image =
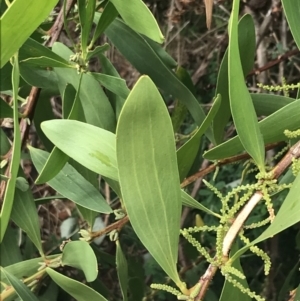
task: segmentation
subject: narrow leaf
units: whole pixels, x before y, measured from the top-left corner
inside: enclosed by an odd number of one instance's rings
[[[13,275],[8,272],[5,268],[0,267],[1,273],[3,273],[6,278],[7,278],[11,285],[15,290],[18,295],[21,299],[23,301],[38,301],[38,299],[29,289],[25,284]]]
[[[159,88],[172,95],[184,104],[186,105],[190,113],[198,126],[202,123],[206,116],[192,92],[179,80],[175,73],[168,68],[162,61],[160,58],[143,37],[135,32],[120,20],[116,19],[107,29],[105,32],[108,37],[111,41],[127,60],[142,74],[148,75]],[[209,138],[213,136],[208,133]]]
[[[98,190],[68,163],[66,163],[62,170],[57,174],[55,178],[51,179],[48,184],[59,193],[68,199],[72,200],[72,201],[81,206],[94,211],[104,213],[111,213],[112,211],[108,204]],[[31,147],[29,147],[30,152],[33,163],[38,172],[40,172],[45,164],[49,155],[47,152]]]
[[[20,76],[19,73],[18,55],[16,53],[13,58],[12,82],[13,90],[13,110],[14,132],[14,139],[12,147],[12,153],[10,165],[9,169],[9,173],[10,177],[7,183],[0,215],[0,243],[2,242],[9,220],[11,212],[13,206],[15,190],[16,181],[21,157],[21,137],[19,124],[18,101],[18,93]]]
[[[261,172],[265,171],[264,159],[265,155],[264,150],[264,142],[259,128],[257,119],[250,95],[245,84],[243,77],[244,77],[240,57],[238,42],[238,28],[239,0],[234,0],[232,12],[229,27],[229,32],[230,36],[229,43],[229,49],[228,54],[229,64],[229,88],[230,104],[232,115],[237,132],[244,147],[257,165]]]
[[[121,248],[119,240],[117,240],[116,243],[117,248],[116,253],[116,262],[118,277],[120,285],[123,298],[123,301],[127,301],[128,300],[127,296],[128,282],[128,267],[126,259]]]
[[[298,120],[300,119],[299,103],[295,101],[278,110],[261,121],[259,123],[260,130],[263,136],[264,142],[265,144],[272,143],[280,141],[287,140],[287,138],[284,134],[284,130],[288,129],[292,131],[299,128],[299,124]],[[243,150],[243,146],[240,140],[239,136],[237,136],[221,144],[205,153],[204,156],[206,159],[213,160],[217,160],[221,159],[235,155],[239,153]]]
[[[57,4],[57,0],[51,0],[44,2],[39,1],[41,0],[30,0],[26,1],[18,0],[14,0],[9,7],[1,17],[0,19],[1,37],[0,60],[0,68],[2,68],[13,55],[22,45],[26,40],[38,27],[48,16],[51,11],[55,6]]]
[[[165,40],[160,30],[157,22],[149,9],[143,1],[139,0],[132,0],[129,2],[125,2],[122,0],[109,0],[115,7],[127,25],[129,26],[135,31],[142,34],[159,43],[161,43]]]
[[[298,47],[299,50],[300,48],[300,41],[299,22],[300,5],[299,1],[283,0],[282,1],[282,3],[289,27],[292,33],[294,39]]]
[[[11,214],[11,218],[17,226],[23,230],[34,244],[38,250],[41,255],[43,255],[42,243],[40,233],[40,224],[39,219],[34,201],[32,194],[30,190],[23,192],[16,188],[15,195],[15,201],[12,210]]]
[[[46,268],[47,273],[51,277],[54,282],[69,294],[78,301],[94,300],[101,301],[106,301],[108,300],[91,288],[84,284],[67,277],[57,272],[50,268]]]

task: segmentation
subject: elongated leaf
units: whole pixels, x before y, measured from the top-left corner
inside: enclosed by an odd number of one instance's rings
[[[243,77],[243,73],[238,44],[238,28],[237,28],[239,9],[239,0],[234,0],[232,12],[229,27],[229,31],[230,37],[229,42],[228,61],[229,68],[228,72],[229,80],[229,88],[230,104],[232,115],[237,132],[240,138],[241,142],[247,153],[249,153],[257,165],[261,172],[265,171],[264,160],[265,155],[264,150],[264,142],[259,128],[257,119],[250,95],[245,84]]]
[[[263,136],[264,144],[287,140],[286,136],[283,133],[285,129],[294,130],[299,129],[299,122],[300,116],[299,103],[296,101],[290,103],[261,121],[259,123],[260,130]],[[241,152],[244,149],[238,136],[237,136],[221,144],[205,153],[204,157],[210,160],[216,160],[224,158],[235,155]]]
[[[55,146],[51,152],[46,163],[36,181],[37,184],[43,183],[48,181],[52,179],[65,165],[69,158],[68,156]],[[80,103],[79,95],[81,80],[79,80],[77,91],[75,89],[72,85],[67,85],[63,97],[63,117],[67,119],[77,119],[78,115]]]
[[[81,27],[81,43],[82,55],[85,60],[87,58],[86,57],[88,49],[87,50],[88,41],[92,26],[93,22],[94,14],[95,12],[96,0],[93,0],[85,1],[80,0],[76,2],[79,8],[80,23]]]
[[[90,51],[88,51],[87,56],[87,60],[90,60],[91,58],[96,56],[106,51],[110,48],[109,44],[105,43],[104,45],[98,46],[94,49]]]
[[[106,88],[117,95],[125,99],[126,99],[129,94],[130,91],[127,86],[125,80],[118,77],[116,77],[109,75],[97,73],[92,73],[93,77],[98,81]]]
[[[202,123],[206,116],[192,92],[179,80],[174,72],[173,72],[164,64],[156,53],[142,36],[136,33],[120,20],[116,19],[107,29],[105,32],[108,37],[111,41],[127,60],[142,74],[148,75],[159,88],[172,95],[187,106],[188,109],[195,121],[199,125]],[[212,137],[212,135],[208,133],[208,137]]]
[[[57,272],[50,268],[46,268],[47,273],[51,277],[54,282],[64,290],[78,301],[94,300],[101,301],[106,301],[108,300],[91,288],[79,282],[65,276]]]
[[[218,95],[212,107],[207,116],[199,128],[193,136],[181,147],[177,151],[178,171],[179,169],[180,181],[181,181],[185,178],[191,167],[199,150],[201,138],[209,126],[219,109],[221,101],[221,97],[222,96]]]
[[[56,67],[67,68],[71,68],[76,69],[76,66],[68,63],[63,63],[59,61],[54,60],[50,58],[44,57],[38,57],[36,58],[31,58],[24,60],[19,63],[23,64],[22,63],[27,65],[30,66],[34,66],[51,68]]]
[[[8,272],[5,268],[0,267],[1,273],[3,273],[5,276],[9,281],[11,285],[15,290],[20,298],[24,301],[38,301],[38,299],[30,290],[25,284],[13,275]]]
[[[11,219],[25,232],[36,247],[41,255],[43,255],[43,251],[42,246],[40,232],[40,224],[38,216],[37,211],[31,191],[29,189],[25,192],[20,191],[22,190],[16,189],[15,194],[15,200],[14,205],[12,209],[11,215]]]
[[[32,38],[28,38],[25,42],[20,49],[19,54],[19,60],[21,61],[25,61],[29,59],[35,58],[36,59],[42,57],[54,61],[63,65],[67,65],[75,67],[75,63],[69,61],[69,58],[64,59],[64,58],[52,51],[52,50],[33,39]]]
[[[140,0],[132,0],[129,2],[125,2],[122,0],[109,0],[115,7],[127,25],[129,26],[135,31],[142,34],[159,43],[161,43],[165,40],[154,17],[144,2]]]
[[[13,92],[13,111],[14,131],[14,139],[12,149],[12,153],[11,160],[9,168],[9,173],[10,177],[7,183],[0,215],[0,243],[2,242],[9,220],[11,212],[13,206],[15,190],[16,181],[21,157],[21,137],[19,125],[18,100],[18,93],[20,76],[19,71],[18,56],[19,55],[15,54],[13,60],[12,80]]]
[[[83,207],[97,212],[106,213],[111,213],[112,211],[108,204],[98,190],[78,172],[70,164],[66,163],[64,167],[57,175],[57,176],[49,181],[48,184],[59,193],[69,199]],[[38,172],[40,172],[45,164],[47,160],[49,154],[47,152],[31,147],[29,147],[30,152],[33,163]]]
[[[98,275],[97,260],[94,252],[88,243],[84,241],[73,241],[66,244],[63,250],[62,264],[74,267],[82,270],[84,273],[87,281],[90,282],[94,281]],[[82,257],[83,253],[85,257],[83,261]]]
[[[127,97],[123,98],[109,91],[107,91],[107,95],[114,110],[116,114],[116,119],[118,119],[121,110],[124,104]],[[103,73],[112,76],[119,78],[121,78],[119,74],[113,65],[108,58],[101,54],[98,56],[100,61]]]
[[[123,298],[123,301],[127,301],[128,300],[127,296],[128,282],[128,267],[126,259],[121,248],[119,240],[117,240],[116,243],[117,248],[116,253],[116,263],[118,276],[119,282],[120,285]]]
[[[182,205],[186,205],[185,206],[201,210],[207,213],[215,216],[219,218],[220,218],[220,216],[204,206],[200,203],[198,202],[191,196],[183,190],[181,190]]]
[[[115,131],[115,118],[113,110],[109,101],[99,84],[93,77],[92,74],[86,73],[88,74],[82,74],[81,85],[79,93],[79,96],[84,114],[85,119],[87,123],[106,129],[106,130]],[[66,85],[70,84],[74,87],[78,87],[81,75],[76,72],[78,71],[65,68],[55,68],[55,72],[58,78],[58,85],[61,96],[64,93]],[[68,48],[64,45],[60,43],[55,43],[52,48],[54,52],[66,59],[75,54]]]
[[[217,114],[213,124],[214,137],[217,144],[223,142],[224,134],[224,130],[229,120],[231,115],[229,99],[229,92],[228,69],[228,49],[227,49],[222,60],[219,70],[216,91],[216,95],[221,93],[222,99],[220,109]],[[251,15],[246,15],[241,18],[238,24],[238,40],[240,56],[242,66],[243,70],[243,75],[246,76],[250,72],[253,67],[256,50],[256,44],[255,29],[253,20]]]
[[[278,212],[274,220],[268,228],[256,239],[252,241],[250,245],[244,247],[234,254],[234,259],[240,257],[244,252],[248,250],[251,245],[257,244],[281,232],[295,224],[300,221],[300,172],[296,178],[288,194]]]
[[[300,5],[299,1],[282,0],[282,3],[287,20],[288,23],[294,39],[298,47],[299,50],[300,48],[300,33],[298,27],[299,29],[299,19]]]
[[[142,242],[155,259],[175,283],[180,286],[180,281],[176,267],[178,248],[179,229],[181,206],[180,186],[176,160],[175,145],[171,121],[165,105],[156,87],[147,76],[143,76],[138,81],[126,101],[121,113],[117,129],[117,159],[120,184],[124,203],[133,228]]]
[[[11,76],[12,70],[12,66],[10,62],[8,62],[1,68],[0,69],[0,91],[5,91],[10,90],[12,89]],[[1,50],[1,46],[0,44],[0,48]],[[1,25],[1,20],[0,23]]]
[[[95,42],[99,37],[111,23],[118,15],[118,11],[115,8],[113,4],[109,1],[108,1],[104,8],[103,12],[101,14],[97,13],[94,16],[94,22],[97,24],[94,33],[91,44],[92,43],[93,45]]]
[[[53,120],[42,123],[42,128],[47,137],[60,149],[69,156],[87,168],[97,173],[115,180],[118,180],[117,175],[117,168],[115,151],[115,135],[112,133],[97,127],[74,120]]]
[[[17,0],[12,2],[10,6],[0,18],[1,36],[0,63],[0,68],[2,68],[6,63],[13,55],[22,45],[26,40],[46,18],[57,3],[57,0],[50,0],[44,3],[38,0],[30,0],[25,2],[21,0]]]
[[[251,94],[251,96],[253,103],[257,116],[268,116],[294,101],[296,100],[293,98],[288,97],[280,95],[266,94],[262,94],[254,93],[256,94]]]

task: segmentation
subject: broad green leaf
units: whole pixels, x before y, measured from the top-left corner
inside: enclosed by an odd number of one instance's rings
[[[300,1],[282,0],[282,4],[284,9],[285,15],[294,39],[298,47],[299,50],[300,48],[300,40],[299,23],[300,5]]]
[[[265,145],[266,144],[286,140],[287,140],[286,136],[283,134],[284,130],[288,129],[292,131],[299,128],[299,118],[300,120],[299,101],[295,101],[278,110],[261,121],[259,123],[260,130],[263,136]],[[238,136],[237,136],[221,144],[205,153],[204,156],[206,159],[213,160],[217,160],[232,156],[239,153],[244,149]]]
[[[96,257],[94,252],[88,243],[84,241],[73,241],[67,243],[63,249],[62,261],[62,265],[72,266],[83,271],[85,275],[87,282],[91,282],[95,280],[98,274],[98,266]],[[84,259],[82,256],[84,253]]]
[[[148,75],[159,88],[172,95],[180,101],[184,103],[197,124],[198,126],[202,123],[206,116],[192,92],[179,80],[175,73],[168,68],[162,61],[160,58],[143,37],[135,32],[120,20],[116,19],[107,29],[105,32],[108,37],[111,41],[126,59],[142,74]],[[208,137],[212,137],[212,135],[208,133]]]
[[[67,68],[71,68],[76,69],[76,66],[68,63],[63,63],[59,61],[54,60],[51,58],[45,57],[41,56],[43,57],[30,58],[20,61],[20,64],[25,64],[29,66],[45,67],[50,68],[56,67]]]
[[[41,57],[46,58],[52,61],[54,61],[63,65],[66,65],[75,67],[75,63],[71,63],[68,58],[65,59],[60,56],[47,47],[43,45],[35,40],[31,38],[28,38],[25,43],[24,43],[20,49],[19,55],[19,59],[21,62],[26,60],[35,58],[36,59]]]
[[[57,174],[65,165],[69,158],[68,156],[55,146],[52,150],[50,155],[47,161],[40,174],[35,182],[38,184],[47,182],[57,175]],[[67,119],[77,119],[80,103],[79,95],[81,80],[79,80],[79,85],[76,91],[72,85],[67,85],[64,92],[63,99],[63,117]]]
[[[80,282],[74,280],[61,274],[50,268],[46,268],[47,273],[51,277],[54,282],[69,294],[78,301],[85,301],[89,300],[94,301],[92,300],[103,301],[108,301],[104,297],[94,290],[86,285]]]
[[[298,287],[299,288],[297,288],[294,300],[300,300],[300,283]]]
[[[13,109],[9,106],[8,102],[7,104],[0,96],[0,118],[8,118],[6,117],[12,118],[13,116]]]
[[[231,300],[238,301],[249,301],[254,300],[245,293],[243,292],[229,281],[225,280],[225,281],[219,301],[227,301]],[[241,279],[234,275],[231,275],[231,277],[243,285],[243,287],[249,289],[249,287],[246,279]],[[233,267],[243,274],[244,274],[242,267],[240,263],[240,259],[233,261],[232,267]],[[231,254],[237,251],[238,247],[237,243],[235,243],[232,248]]]
[[[43,263],[44,262],[44,258],[40,257],[38,258],[31,259],[29,260],[25,260],[15,264],[5,267],[6,271],[13,275],[17,278],[20,279],[25,278],[38,272],[38,268],[41,267],[39,263]],[[47,256],[47,260],[53,259],[60,256],[56,254],[56,255]],[[5,278],[0,274],[0,279],[5,282]]]
[[[123,106],[128,95],[127,95],[125,99],[109,91],[107,91],[107,95],[114,110],[116,114],[116,118],[118,119],[120,113]],[[101,54],[98,57],[100,61],[102,69],[102,72],[108,75],[113,76],[119,78],[121,78],[119,74],[111,62],[108,58]]]
[[[22,45],[27,39],[36,29],[48,16],[51,11],[55,6],[57,4],[57,0],[51,0],[44,2],[39,1],[41,0],[29,0],[25,2],[21,0],[14,0],[4,14],[0,17],[1,37],[0,60],[0,68],[2,68],[13,55]]]
[[[257,93],[255,94],[251,94],[251,96],[253,103],[257,116],[268,116],[294,101],[296,99],[287,97],[281,95],[265,94],[261,94]]]
[[[181,193],[182,205],[186,205],[185,206],[201,210],[211,215],[213,215],[219,218],[220,218],[220,215],[217,214],[212,211],[204,206],[183,190],[181,190]]]
[[[49,181],[48,184],[59,193],[79,205],[86,208],[97,212],[106,213],[111,213],[112,211],[108,204],[98,190],[68,163],[64,167],[57,175],[57,176]],[[29,147],[30,152],[33,163],[38,172],[40,172],[45,164],[47,160],[49,154],[47,152],[31,147]]]
[[[93,45],[100,36],[111,23],[118,15],[118,12],[110,1],[109,0],[106,4],[102,13],[95,13],[94,18],[94,22],[97,24],[94,33],[91,44]]]
[[[128,96],[130,91],[127,86],[125,80],[118,77],[111,76],[106,74],[96,73],[93,72],[92,74],[95,79],[107,89],[114,93],[122,98],[126,99]]]
[[[15,191],[15,201],[12,210],[11,214],[11,218],[17,226],[23,230],[34,244],[38,250],[41,255],[43,255],[42,242],[41,242],[39,217],[38,216],[37,211],[32,194],[30,190],[23,192],[17,188]]]
[[[116,264],[119,282],[123,298],[123,301],[127,301],[128,300],[127,296],[128,282],[128,267],[126,259],[121,248],[119,240],[117,240],[116,243]]]
[[[201,125],[193,136],[182,146],[177,150],[178,169],[180,177],[180,182],[185,178],[192,166],[198,152],[200,146],[200,142],[203,135],[210,125],[210,124],[218,111],[221,103],[221,95],[219,94],[216,98],[212,107],[207,116]]]
[[[27,64],[23,64],[21,65],[20,66],[20,74],[26,83],[27,83],[32,86],[35,86],[41,88],[45,88],[52,91],[58,90],[58,83],[59,79],[54,71],[47,68],[41,68],[29,66],[25,65]]]
[[[248,250],[251,245],[257,244],[279,233],[292,226],[300,221],[300,172],[296,178],[288,194],[280,208],[274,220],[271,224],[258,238],[251,242],[251,244],[246,246],[235,253],[233,260],[241,256],[244,252]]]
[[[117,130],[117,159],[120,185],[125,206],[132,226],[138,236],[149,252],[173,281],[179,286],[181,285],[176,266],[177,261],[181,206],[181,194],[177,167],[175,145],[172,126],[168,111],[157,89],[149,77],[143,76],[137,82],[126,101],[120,115]]]
[[[125,2],[122,0],[109,0],[115,7],[121,16],[125,23],[135,31],[139,33],[143,34],[154,41],[160,43],[164,42],[164,37],[160,30],[157,22],[149,9],[145,3],[141,0],[132,0],[129,2]]]
[[[115,116],[111,105],[107,97],[103,91],[97,80],[93,78],[92,74],[86,73],[87,74],[82,74],[81,85],[79,93],[79,96],[84,114],[85,119],[87,123],[112,131],[116,130],[115,129]],[[58,87],[62,96],[67,84],[70,84],[74,87],[78,87],[81,75],[76,72],[78,71],[65,68],[54,68],[56,74],[58,78]],[[62,44],[57,42],[53,46],[53,51],[61,56],[66,59],[70,56],[74,54],[69,48]]]
[[[264,158],[265,160],[264,144],[251,98],[250,94],[247,89],[244,78],[240,57],[238,42],[238,28],[239,0],[234,0],[229,27],[229,37],[228,60],[229,94],[230,104],[232,115],[236,129],[242,144],[247,153],[251,156],[261,172],[265,172]]]
[[[224,130],[231,116],[229,98],[228,66],[228,49],[227,49],[222,60],[219,70],[216,90],[215,95],[221,94],[222,98],[220,109],[217,114],[213,123],[214,138],[217,144],[223,142],[224,136]],[[243,75],[246,76],[250,72],[253,67],[255,54],[256,54],[256,45],[255,28],[253,20],[251,15],[246,15],[241,18],[238,24],[238,40],[240,56],[242,66],[243,70]]]
[[[42,123],[42,128],[47,137],[60,149],[66,154],[87,168],[97,173],[115,180],[118,180],[117,175],[117,168],[115,151],[115,135],[112,133],[100,128],[88,124],[73,120],[50,120]]]
[[[7,278],[11,285],[15,290],[18,295],[21,299],[23,301],[39,301],[38,299],[26,285],[21,281],[13,275],[8,272],[5,268],[0,267],[1,273],[3,273],[6,278]]]
[[[19,124],[18,101],[18,93],[20,76],[19,71],[18,59],[18,55],[16,53],[13,58],[12,82],[13,90],[13,110],[14,132],[14,138],[12,147],[12,151],[11,160],[9,168],[9,173],[10,177],[7,183],[5,191],[1,210],[0,215],[0,243],[2,242],[9,220],[11,212],[13,206],[15,190],[16,181],[21,157],[21,136]]]

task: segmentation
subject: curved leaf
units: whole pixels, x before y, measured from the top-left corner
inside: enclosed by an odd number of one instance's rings
[[[51,179],[48,184],[59,193],[79,205],[93,211],[104,213],[111,213],[112,210],[98,190],[88,181],[73,167],[68,163],[66,163],[62,170],[57,174],[55,178]],[[29,146],[31,157],[34,165],[38,172],[40,172],[45,164],[49,155],[47,152],[34,148]]]
[[[95,254],[93,250],[87,242],[83,241],[73,241],[67,243],[63,249],[62,264],[74,267],[82,270],[84,272],[87,282],[91,282],[95,280],[98,274],[98,267],[97,260]],[[84,253],[84,259],[82,256]]]
[[[287,20],[288,23],[294,39],[298,47],[299,50],[300,48],[300,41],[299,22],[300,2],[298,1],[284,0],[282,0],[282,3]]]
[[[39,1],[41,0],[30,0],[26,1],[18,0],[14,0],[4,14],[0,17],[1,37],[0,62],[0,68],[2,68],[6,63],[13,55],[22,45],[26,40],[36,29],[48,16],[51,11],[55,6],[57,4],[57,0],[51,0],[44,2]]]
[[[142,242],[151,254],[173,281],[180,287],[181,283],[176,268],[178,248],[181,207],[181,195],[176,159],[175,144],[172,126],[168,111],[157,89],[148,76],[142,76],[129,95],[121,112],[117,129],[117,160],[119,172],[119,179],[124,203],[133,228]]]
[[[54,282],[64,290],[78,301],[84,301],[88,300],[93,301],[93,300],[102,301],[108,301],[107,299],[91,288],[78,281],[76,281],[57,272],[50,268],[46,268],[46,270],[48,274]]]
[[[194,95],[178,78],[175,73],[168,68],[157,54],[142,36],[138,34],[128,27],[125,23],[118,19],[116,19],[107,29],[105,33],[111,41],[127,60],[142,74],[148,75],[159,88],[172,95],[184,104],[186,105],[190,113],[198,125],[202,123],[206,116]],[[211,137],[210,132],[207,136]]]
[[[287,140],[286,136],[283,134],[284,130],[288,129],[292,131],[299,128],[300,113],[299,106],[300,102],[294,101],[275,112],[259,122],[260,130],[263,136],[264,144]],[[237,136],[221,144],[205,153],[204,157],[210,160],[217,160],[232,156],[240,153],[243,149],[239,136]]]
[[[139,0],[133,0],[125,2],[122,0],[109,0],[115,7],[127,25],[131,27],[135,31],[142,34],[159,43],[164,42],[164,38],[154,17],[151,12],[143,1]]]
[[[50,120],[42,123],[41,127],[48,138],[60,149],[67,155],[87,168],[97,173],[115,180],[118,180],[117,175],[117,168],[115,151],[115,135],[112,133],[103,129],[81,122],[73,120]]]
[[[228,67],[228,48],[223,57],[219,70],[216,90],[215,95],[221,94],[222,98],[220,109],[217,113],[215,118],[213,124],[214,137],[217,144],[222,143],[224,136],[224,129],[227,124],[229,120],[231,115],[229,99]],[[255,28],[253,20],[251,15],[246,15],[241,18],[238,24],[238,38],[239,50],[244,77],[250,72],[253,67],[254,63],[254,59],[256,51],[256,45]]]
[[[240,57],[238,42],[238,26],[237,28],[239,9],[239,0],[233,0],[233,7],[229,27],[229,32],[230,40],[229,38],[228,59],[229,59],[228,64],[229,68],[228,72],[229,82],[229,90],[230,104],[232,115],[236,129],[242,144],[246,151],[254,160],[261,172],[265,172],[264,158],[265,160],[264,144],[251,98],[244,81],[243,72]]]
[[[128,282],[128,267],[126,259],[122,251],[119,240],[117,240],[116,243],[117,250],[116,251],[116,263],[118,276],[122,294],[123,298],[123,301],[127,301],[128,300],[127,296]]]

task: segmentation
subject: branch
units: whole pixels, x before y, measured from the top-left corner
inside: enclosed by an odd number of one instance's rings
[[[239,213],[229,229],[223,240],[222,255],[224,259],[228,258],[231,247],[239,232],[242,228],[246,220],[260,200],[261,200],[264,194],[260,191],[255,192],[247,203]],[[291,164],[293,159],[296,159],[300,157],[300,141],[298,141],[288,152],[280,162],[275,166],[271,172],[273,176],[272,179],[277,179]],[[195,300],[199,301],[203,299],[211,281],[215,274],[218,269],[218,267],[214,265],[210,264],[204,275],[200,278],[199,282],[201,287],[200,291]]]

